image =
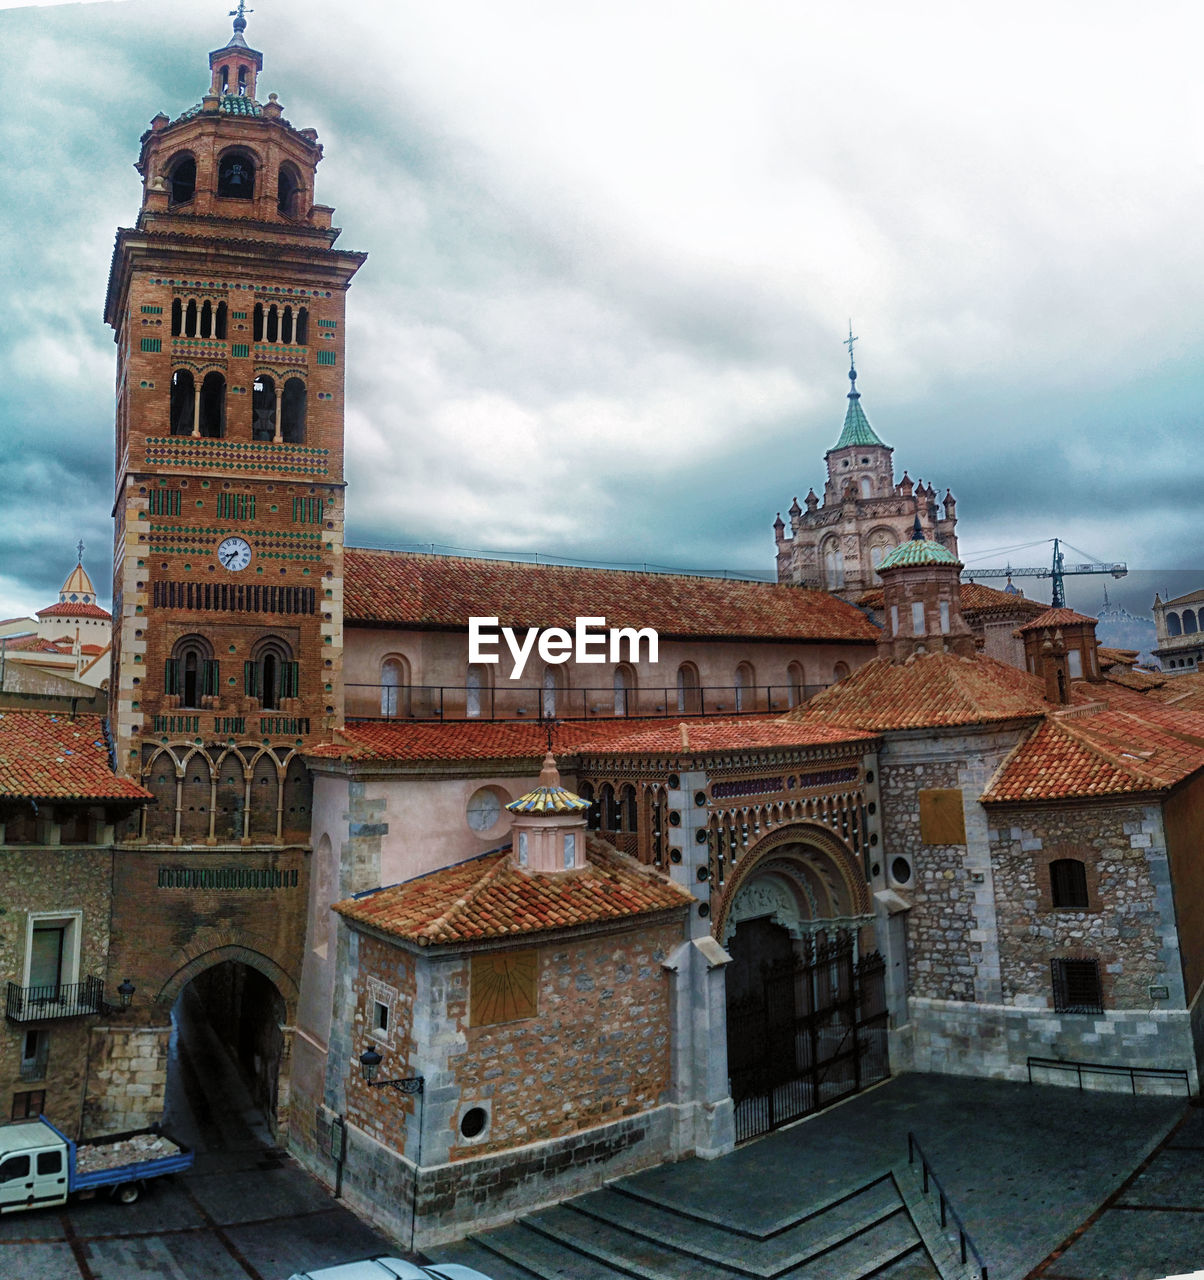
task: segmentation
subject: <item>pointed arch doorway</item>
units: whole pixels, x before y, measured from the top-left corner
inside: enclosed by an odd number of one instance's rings
[[[831,1104],[889,1075],[884,962],[873,946],[873,922],[867,886],[854,856],[828,832],[780,831],[746,854],[728,886],[715,926],[733,961],[726,969],[729,1088],[734,1102],[737,1141],[746,1141]]]

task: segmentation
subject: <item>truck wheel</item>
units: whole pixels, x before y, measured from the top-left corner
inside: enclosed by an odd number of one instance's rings
[[[121,1183],[113,1189],[112,1196],[113,1200],[124,1205],[129,1205],[137,1202],[141,1194],[141,1186],[135,1182]]]

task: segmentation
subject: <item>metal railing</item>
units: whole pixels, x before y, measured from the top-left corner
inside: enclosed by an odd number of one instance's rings
[[[87,1016],[104,1010],[104,981],[99,978],[90,976],[78,983],[31,987],[23,987],[10,981],[7,985],[5,1016],[9,1022],[22,1023]]]
[[[972,1255],[979,1270],[981,1280],[988,1280],[988,1269],[979,1251],[970,1237],[960,1216],[954,1208],[913,1133],[908,1131],[908,1165],[913,1164],[917,1155],[921,1163],[923,1194],[928,1195],[930,1182],[936,1187],[939,1197],[939,1217],[941,1230],[947,1230],[947,1219],[951,1216],[958,1233],[961,1264],[966,1265],[968,1253]]]
[[[1033,1069],[1073,1071],[1077,1074],[1078,1089],[1084,1090],[1083,1072],[1129,1077],[1132,1094],[1137,1095],[1137,1077],[1156,1079],[1172,1079],[1182,1081],[1186,1096],[1191,1096],[1190,1074],[1187,1069],[1177,1068],[1137,1067],[1114,1064],[1085,1062],[1076,1060],[1056,1059],[1029,1056],[1027,1060],[1028,1082],[1033,1083]]]
[[[806,702],[829,685],[804,685],[711,686],[681,689],[675,686],[616,690],[612,686],[549,690],[539,686],[512,686],[507,683],[487,687],[359,684],[345,684],[345,713],[348,720],[425,721],[496,720],[581,720],[627,718],[684,718],[704,716],[733,716],[783,712]]]

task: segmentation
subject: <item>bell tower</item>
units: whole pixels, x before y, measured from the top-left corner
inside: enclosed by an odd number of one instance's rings
[[[202,101],[174,118],[159,113],[144,133],[136,166],[144,187],[137,222],[117,233],[104,311],[117,345],[113,673],[110,716],[120,771],[163,783],[148,836],[176,843],[279,840],[292,812],[279,794],[254,817],[267,753],[282,780],[294,755],[321,738],[342,717],[343,407],[346,291],[365,255],[336,249],[331,207],[315,202],[315,173],[323,154],[314,129],[293,127],[275,93],[257,97],[263,56],[247,44],[241,4],[229,43],[211,53]],[[182,762],[199,747],[211,769],[190,798]],[[175,760],[174,771],[150,765],[166,752]]]

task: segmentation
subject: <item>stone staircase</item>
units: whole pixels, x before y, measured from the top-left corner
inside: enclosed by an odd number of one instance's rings
[[[928,1223],[921,1232],[893,1173],[887,1173],[851,1192],[758,1231],[744,1229],[716,1216],[667,1206],[621,1182],[436,1250],[439,1260],[471,1265],[495,1280],[865,1280],[943,1280],[928,1243]]]

